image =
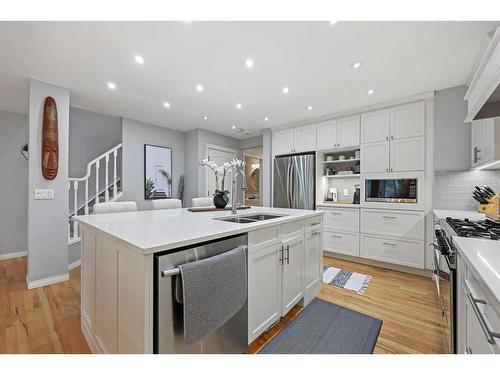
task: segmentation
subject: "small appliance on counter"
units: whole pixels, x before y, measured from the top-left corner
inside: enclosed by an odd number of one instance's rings
[[[360,204],[360,184],[356,184],[354,185],[355,189],[353,196],[353,204]]]
[[[337,188],[329,188],[329,189],[326,200],[328,202],[337,202],[338,199]]]
[[[482,186],[484,187],[475,186],[474,190],[472,194],[473,198],[479,203],[477,211],[481,213],[485,213],[491,219],[500,220],[499,207],[499,197],[497,193],[493,189],[486,185]]]

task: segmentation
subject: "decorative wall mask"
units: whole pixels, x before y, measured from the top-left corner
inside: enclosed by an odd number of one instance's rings
[[[45,98],[44,104],[42,138],[42,174],[45,179],[52,180],[57,176],[58,170],[58,153],[59,149],[58,144],[58,122],[56,102],[51,96]]]

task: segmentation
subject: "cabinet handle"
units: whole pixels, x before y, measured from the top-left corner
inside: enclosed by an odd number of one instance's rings
[[[477,299],[469,292],[467,292],[467,296],[471,304],[473,310],[487,339],[490,344],[496,345],[495,338],[500,338],[500,333],[498,333],[491,331],[487,323],[479,309],[477,304],[482,304],[486,306],[487,302],[483,300]]]
[[[289,262],[289,246],[291,245],[286,245],[285,249],[286,251],[286,258],[285,258],[287,263],[286,263],[288,266]]]
[[[468,345],[466,348],[466,354],[473,354],[473,353],[470,347]]]
[[[386,136],[386,140],[389,140],[389,138],[390,137]]]
[[[390,246],[397,246],[397,244],[393,243],[385,242],[381,242],[385,245]]]
[[[320,234],[320,232],[315,231],[311,233],[313,234],[311,235],[315,236]]]
[[[315,222],[310,224],[312,225],[310,226],[316,226],[321,224],[321,222]]]
[[[393,138],[395,137],[391,135],[391,140],[395,139]]]
[[[393,168],[391,168],[390,171],[393,172]]]
[[[279,252],[279,261],[280,265],[282,265],[283,267],[284,263],[283,253],[284,251],[284,245],[281,245]]]
[[[387,216],[386,215],[382,216],[383,218],[388,219],[397,219],[397,217],[393,216]]]
[[[339,238],[339,239],[343,237],[339,235],[333,235],[332,233],[331,237],[334,238]]]
[[[389,172],[389,168],[386,168],[386,172]]]
[[[332,210],[331,214],[334,215],[342,215],[342,213],[340,212],[333,212]]]

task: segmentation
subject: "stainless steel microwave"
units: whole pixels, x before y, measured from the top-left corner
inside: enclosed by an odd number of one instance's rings
[[[418,178],[394,178],[392,179],[365,179],[365,201],[368,202],[403,203],[418,203]]]

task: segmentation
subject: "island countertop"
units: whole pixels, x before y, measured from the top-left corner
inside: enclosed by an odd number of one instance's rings
[[[75,220],[84,227],[88,226],[113,237],[132,246],[139,252],[143,254],[148,254],[171,249],[255,230],[296,220],[322,215],[323,211],[261,207],[253,207],[245,210],[239,210],[236,215],[232,215],[230,211],[191,212],[186,209],[174,209],[128,212],[94,215],[74,216]],[[281,215],[286,215],[278,218],[243,224],[214,220],[216,218],[248,216],[262,213]]]

